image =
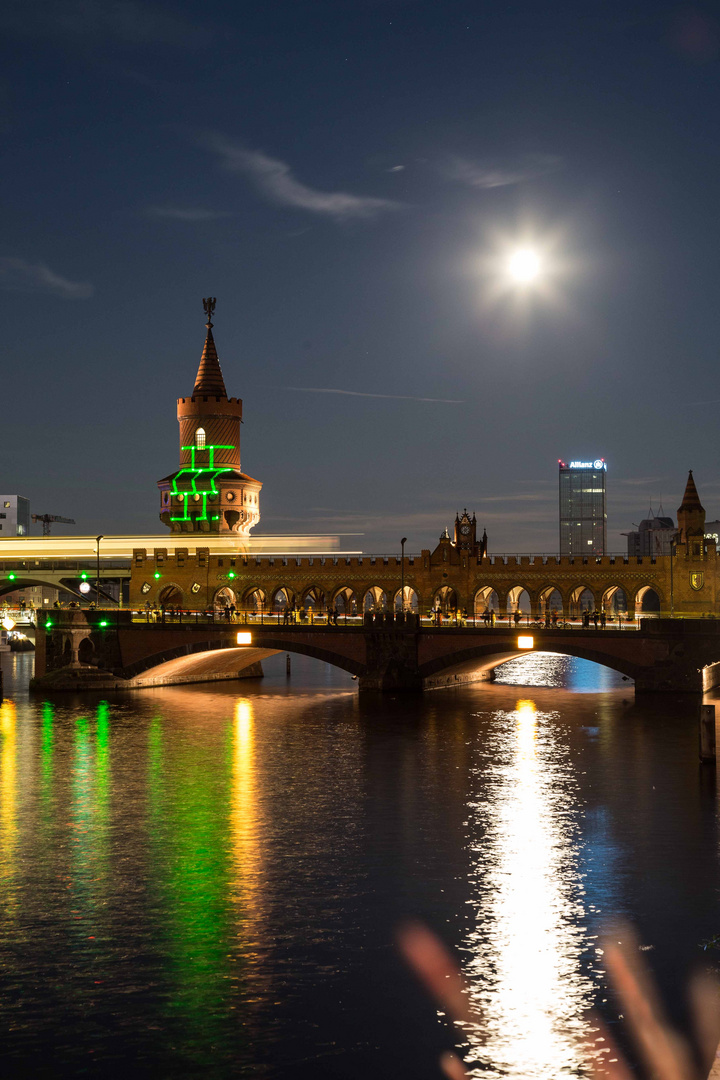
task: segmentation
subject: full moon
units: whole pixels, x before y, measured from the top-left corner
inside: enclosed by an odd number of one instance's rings
[[[519,249],[511,255],[509,262],[509,270],[511,275],[516,281],[523,282],[527,282],[532,280],[537,277],[540,271],[540,261],[538,255],[531,249]]]

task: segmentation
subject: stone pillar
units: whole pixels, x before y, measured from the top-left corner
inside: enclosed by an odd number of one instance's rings
[[[395,627],[394,622],[381,629],[367,624],[365,631],[366,651],[366,669],[359,679],[359,692],[375,691],[386,692],[418,692],[422,690],[422,680],[419,674],[416,633]]]

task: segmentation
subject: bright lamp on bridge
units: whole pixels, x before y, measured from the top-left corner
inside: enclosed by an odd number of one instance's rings
[[[16,625],[14,620],[11,617],[7,616],[2,620],[2,625],[8,632],[12,630]]]
[[[517,647],[520,649],[534,649],[534,640],[533,636],[522,636],[518,636],[517,643]]]
[[[86,594],[90,592],[91,586],[84,580],[79,586],[79,590],[82,594]]]
[[[250,645],[252,640],[252,636],[250,632],[237,632],[237,645]]]

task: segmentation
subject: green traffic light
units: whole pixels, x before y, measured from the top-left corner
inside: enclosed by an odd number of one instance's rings
[[[16,580],[16,576],[14,573],[10,573],[8,576],[9,580],[13,581]]]
[[[101,621],[98,625],[102,628],[104,628],[108,626],[108,622],[106,621]]]
[[[236,576],[235,572],[234,571],[230,571],[228,574],[228,578],[230,579],[234,579]]]
[[[154,574],[154,577],[156,580],[161,578],[162,574],[158,571],[157,570]]]
[[[87,573],[83,572],[82,574],[81,572],[80,578],[83,580],[87,580],[88,576]]]

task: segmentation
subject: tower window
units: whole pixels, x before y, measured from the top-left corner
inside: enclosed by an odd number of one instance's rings
[[[204,449],[206,444],[206,434],[204,429],[201,427],[196,430],[195,436],[197,449]]]

